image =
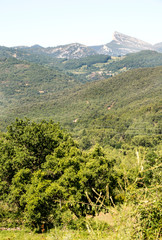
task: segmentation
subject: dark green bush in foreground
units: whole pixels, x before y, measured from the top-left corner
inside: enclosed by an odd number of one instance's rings
[[[96,194],[101,191],[105,194],[106,190],[105,186],[109,184],[109,191],[113,198],[113,189],[111,186],[115,187],[115,179],[113,176],[113,162],[106,159],[100,147],[96,147],[92,153],[88,154],[83,154],[79,149],[77,145],[67,133],[60,129],[59,125],[52,122],[43,121],[40,123],[31,122],[28,120],[18,120],[8,127],[8,132],[2,136],[0,147],[0,176],[1,182],[0,186],[1,196],[1,201],[5,202],[20,216],[19,218],[32,229],[40,230],[42,225],[47,227],[51,227],[55,224],[62,224],[64,213],[69,212],[72,219],[74,215],[79,218],[88,214],[94,214],[94,207],[89,202],[90,198],[92,202],[96,202]]]

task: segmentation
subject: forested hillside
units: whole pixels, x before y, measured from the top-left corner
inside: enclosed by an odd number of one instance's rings
[[[120,59],[122,60],[115,63],[111,63],[108,67],[108,69],[112,71],[112,72],[116,72],[124,68],[128,69],[126,70],[137,68],[153,67],[162,65],[162,54],[155,51],[146,50],[140,52],[126,55],[126,56]]]
[[[93,137],[92,145],[97,141],[101,142],[101,145],[109,143],[109,139],[121,139],[121,136],[126,137],[142,134],[161,134],[161,89],[162,67],[155,68],[150,68],[133,70],[108,79],[87,84],[71,90],[72,91],[61,92],[57,98],[55,92],[53,94],[51,88],[45,95],[38,93],[30,98],[33,101],[27,100],[28,96],[22,97],[19,92],[19,99],[14,107],[8,111],[4,110],[3,119],[7,120],[12,119],[16,116],[21,117],[28,117],[34,120],[45,119],[53,119],[60,122],[62,126],[66,126],[69,130],[73,132],[74,136],[80,138],[81,132],[84,128],[84,133],[87,128],[89,138]]]
[[[8,115],[13,110],[23,106],[24,110],[27,115],[28,109],[25,107],[29,105],[31,106],[35,104],[36,105],[41,102],[46,103],[47,100],[50,101],[50,99],[57,99],[61,91],[67,91],[80,83],[70,76],[65,74],[64,73],[48,67],[38,65],[23,61],[18,60],[14,58],[8,58],[4,57],[0,59],[0,120],[3,127],[4,122],[7,121],[9,122]]]

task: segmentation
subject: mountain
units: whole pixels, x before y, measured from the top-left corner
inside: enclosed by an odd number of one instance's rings
[[[162,42],[160,43],[158,43],[154,45],[155,50],[162,53]]]
[[[46,62],[50,62],[52,58],[55,59],[57,58],[62,59],[77,59],[95,55],[97,54],[101,54],[113,56],[125,55],[129,53],[133,53],[138,52],[142,50],[152,50],[160,52],[162,52],[162,43],[160,43],[153,45],[133,37],[120,33],[116,31],[113,35],[113,40],[107,44],[95,46],[86,46],[82,44],[78,43],[73,43],[65,45],[60,45],[56,47],[49,47],[45,48],[39,45],[34,45],[30,47],[24,46],[19,46],[11,48],[1,47],[0,48],[0,57],[2,54],[1,55],[2,51],[4,56],[6,51],[7,53],[11,52],[9,56],[13,56],[19,59],[23,59],[23,55],[24,56],[29,59],[33,58],[34,59],[38,61],[36,62],[42,62],[42,58],[46,57]],[[32,58],[31,56],[32,53]]]
[[[94,55],[96,54],[94,50],[84,45],[78,43],[75,43],[71,44],[60,46],[53,48],[48,48],[44,51],[48,54],[50,54],[58,58],[66,58],[71,59],[71,58],[75,59],[76,58],[80,58],[85,57],[90,55]]]
[[[38,45],[35,45],[31,47],[21,47],[21,49],[26,50],[24,51],[31,52],[37,54],[42,54],[51,56],[55,58],[56,58],[75,59],[84,57],[97,54],[96,53],[96,51],[84,45],[77,43],[71,43],[73,44],[62,45],[55,47],[50,47],[44,48]],[[19,47],[14,48],[17,49],[19,49]]]
[[[127,35],[120,33],[116,31],[113,35],[113,40],[109,43],[108,43],[104,45],[91,47],[95,50],[100,54],[107,54],[112,56],[125,55],[129,53],[132,53],[137,52],[143,50],[154,50],[154,47],[150,44],[136,38],[131,37]]]

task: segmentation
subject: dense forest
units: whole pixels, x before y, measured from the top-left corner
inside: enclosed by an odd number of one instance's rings
[[[161,173],[162,167],[161,158],[162,154],[161,134],[162,124],[161,107],[162,59],[161,54],[151,51],[144,51],[122,57],[114,58],[102,55],[97,55],[75,60],[57,59],[46,56],[27,55],[25,51],[16,53],[18,57],[12,57],[16,50],[5,48],[0,48],[0,184],[0,229],[19,228],[44,234],[52,229],[70,230],[86,234],[83,238],[79,235],[70,239],[160,239],[162,232],[162,212]],[[113,218],[113,220],[101,221],[97,220],[101,214]],[[56,237],[50,239],[66,239]]]

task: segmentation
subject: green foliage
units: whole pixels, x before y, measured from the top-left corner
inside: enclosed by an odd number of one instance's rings
[[[105,194],[105,187],[108,183],[113,197],[113,189],[115,182],[113,175],[113,164],[106,157],[99,147],[95,148],[90,154],[83,154],[73,140],[65,131],[61,130],[58,124],[55,124],[51,121],[47,122],[43,121],[39,123],[32,122],[27,119],[23,120],[16,119],[16,122],[8,127],[8,132],[2,137],[0,148],[0,165],[1,169],[0,173],[1,185],[0,183],[1,196],[1,200],[4,201],[12,207],[16,207],[18,213],[22,216],[27,226],[40,232],[42,224],[48,229],[55,224],[61,224],[67,211],[79,218],[88,214],[94,214],[94,208],[88,201],[89,198],[94,202],[96,193],[93,189],[98,192],[103,191]],[[110,203],[107,200],[107,205]],[[88,194],[88,199],[86,194]]]
[[[86,164],[82,170],[81,173],[82,177],[81,178],[81,183],[84,187],[85,184],[86,194],[88,197],[89,201],[95,203],[99,195],[104,196],[109,195],[113,197],[114,199],[114,193],[116,185],[117,185],[116,176],[115,172],[113,171],[114,161],[107,159],[101,147],[97,146],[94,149],[86,159]],[[107,201],[107,205],[109,202],[109,198],[105,199],[105,204]]]
[[[4,117],[17,109],[22,105],[24,109],[29,110],[32,105],[36,105],[43,102],[44,104],[47,100],[55,101],[61,93],[63,91],[66,89],[70,90],[69,89],[77,85],[78,85],[78,81],[69,76],[64,73],[52,68],[18,60],[12,57],[8,58],[0,58],[0,93],[1,97],[0,106],[0,120],[2,125],[6,121],[7,125],[11,122],[10,118],[12,118],[12,122],[15,118],[15,114],[11,117],[7,118],[4,122]]]
[[[39,95],[38,99],[34,103],[32,99],[28,102],[24,102],[20,100],[21,106],[20,104],[15,108],[11,109],[7,116],[4,115],[2,119],[9,121],[16,115],[22,117],[27,115],[34,120],[44,119],[48,120],[50,118],[60,122],[65,127],[71,131],[73,135],[81,144],[84,149],[98,142],[104,146],[108,144],[120,148],[122,145],[123,141],[132,142],[135,140],[137,145],[137,138],[133,140],[132,137],[139,135],[139,140],[143,135],[143,139],[148,140],[146,145],[150,142],[151,146],[159,144],[161,133],[161,93],[161,67],[153,68],[134,70],[119,75],[114,78],[110,78],[105,80],[99,81],[85,85],[80,88],[76,88],[71,91],[60,94],[56,100],[53,95],[53,97],[48,98],[49,95]],[[84,129],[86,129],[86,134],[82,141],[80,132]],[[151,140],[152,136],[155,140]]]
[[[86,136],[82,138],[82,142],[80,143],[80,147],[84,150],[85,150],[89,149],[92,145],[91,142],[88,137],[87,138]]]
[[[1,226],[14,227],[20,226],[22,223],[29,228],[38,232],[43,232],[54,226],[65,226],[72,229],[85,228],[95,231],[95,223],[87,220],[84,218],[88,215],[96,216],[100,211],[108,212],[113,207],[118,209],[118,227],[121,232],[119,235],[124,234],[129,233],[132,239],[136,236],[142,236],[142,239],[156,239],[161,233],[161,170],[160,145],[152,146],[136,146],[125,144],[120,149],[109,147],[104,151],[98,144],[88,152],[82,152],[70,136],[56,124],[52,121],[44,121],[37,123],[27,120],[17,120],[9,126],[7,133],[1,135],[0,152],[0,182],[1,203],[2,209],[0,213],[1,217]],[[121,228],[130,221],[125,233]],[[114,225],[115,232],[117,235],[118,229]],[[123,213],[125,206],[127,214]],[[122,218],[127,215],[127,221]],[[85,135],[86,131],[81,133]],[[99,227],[97,224],[97,232]]]
[[[3,129],[17,116],[21,118],[26,116],[33,120],[47,119],[46,120],[52,119],[56,122],[59,121],[62,126],[66,126],[80,142],[84,149],[98,142],[104,146],[108,144],[112,146],[121,147],[122,139],[129,139],[137,135],[161,134],[161,117],[160,119],[161,100],[160,96],[161,90],[161,67],[154,68],[138,69],[130,71],[108,79],[94,82],[90,84],[80,85],[80,81],[85,82],[89,80],[84,75],[84,80],[78,78],[74,80],[74,73],[70,76],[61,72],[50,68],[16,60],[15,57],[1,60],[0,68],[1,78],[1,103],[0,108],[1,112],[0,119],[0,128]],[[157,57],[156,53],[144,52],[130,57],[134,58],[140,56],[141,58],[145,56]],[[80,135],[80,130],[87,128],[87,144],[85,139],[79,139]],[[94,65],[100,70],[100,66]],[[106,63],[105,67],[110,65]],[[116,63],[120,61],[116,60]]]
[[[62,66],[66,69],[75,69],[80,68],[85,65],[88,67],[90,67],[94,64],[99,63],[105,63],[112,58],[110,56],[102,55],[92,55],[94,56],[90,56],[83,58],[71,60],[69,60],[63,63],[65,64]]]
[[[146,50],[144,51],[143,51],[126,55],[125,57],[121,57],[121,60],[119,61],[114,62],[110,63],[107,67],[108,70],[113,72],[117,72],[123,69],[123,68],[130,69],[139,68],[154,67],[162,65],[162,54],[155,51]]]
[[[157,199],[155,192],[154,195],[152,192],[152,195],[150,199],[144,204],[141,204],[140,208],[139,206],[140,220],[141,226],[145,239],[155,239],[155,237],[160,236],[162,233],[162,213],[161,208],[162,210],[162,204],[160,198],[159,200],[159,196]]]
[[[42,178],[41,175],[45,176],[43,172],[38,173],[42,168],[42,164],[46,162],[46,156],[47,156],[54,152],[55,149],[59,149],[60,144],[68,143],[69,136],[60,129],[58,125],[52,122],[47,122],[43,121],[39,124],[32,122],[31,124],[29,120],[19,120],[17,119],[15,123],[8,127],[8,132],[4,135],[4,139],[1,143],[1,170],[0,174],[1,182],[1,193],[2,199],[8,199],[8,202],[16,205],[22,212],[25,208],[27,213],[30,212],[27,219],[33,219],[34,223],[37,224],[37,214],[33,213],[35,214],[35,218],[33,218],[32,211],[30,207],[35,202],[36,208],[41,211],[39,200],[37,198],[37,193],[48,187],[51,182],[51,189],[45,197],[46,199],[42,198],[42,207],[51,195],[57,189],[56,193],[59,191],[56,186],[52,185],[51,180],[44,180],[41,187],[39,186]],[[70,145],[74,145],[73,141],[69,140]],[[39,181],[38,190],[36,182]],[[31,201],[29,200],[32,192]],[[37,189],[35,194],[35,190],[30,189]],[[40,214],[38,211],[38,217]],[[44,213],[47,215],[47,212]]]

